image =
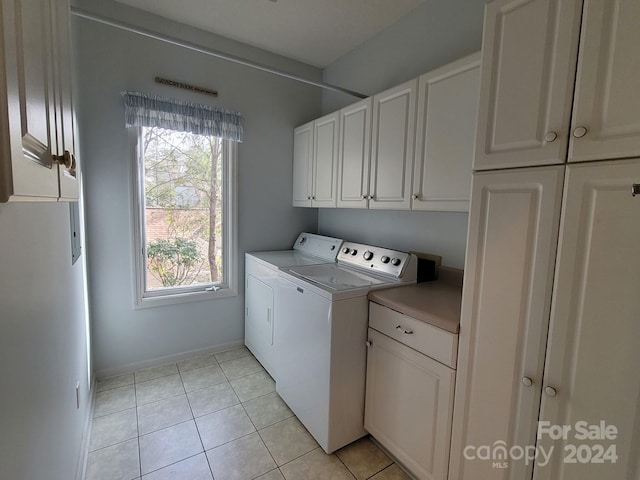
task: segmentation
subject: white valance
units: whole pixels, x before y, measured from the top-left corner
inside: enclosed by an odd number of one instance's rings
[[[137,126],[156,127],[189,132],[196,134],[214,136],[242,143],[243,135],[242,115],[238,113],[205,105],[186,102],[143,93],[123,91],[126,127]]]

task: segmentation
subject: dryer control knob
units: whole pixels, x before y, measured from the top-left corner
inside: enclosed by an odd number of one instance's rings
[[[387,255],[381,257],[381,261],[384,265],[385,264],[389,263],[390,259]]]
[[[399,266],[401,264],[401,260],[398,258],[393,258],[391,261],[392,265],[395,266]]]
[[[367,250],[367,251],[364,252],[363,257],[364,259],[368,261],[372,259],[374,255],[373,252]]]
[[[343,247],[342,253],[346,254],[350,253],[350,248],[346,247],[344,249]]]

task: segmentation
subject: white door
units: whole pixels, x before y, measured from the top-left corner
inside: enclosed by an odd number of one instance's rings
[[[341,110],[340,115],[339,163],[338,172],[338,193],[337,206],[345,208],[368,208],[370,154],[372,98],[367,98]]]
[[[480,100],[474,169],[479,170],[564,163],[567,148],[579,34],[582,0],[493,0],[486,5],[483,39]]]
[[[446,480],[447,476],[455,375],[454,370],[374,330],[369,328],[369,346],[367,358],[367,378],[365,412],[365,429],[406,466],[419,480]]]
[[[412,209],[417,210],[456,211],[468,211],[471,191],[472,163],[474,153],[479,91],[480,53],[476,53],[419,77],[419,84],[416,151],[414,167]]]
[[[535,445],[536,423],[538,416],[559,221],[564,165],[474,174],[473,181],[459,339],[458,374],[456,386],[451,459],[451,478],[469,480],[523,480],[531,477],[532,467],[520,462],[510,462],[507,468],[494,468],[492,460],[483,460],[478,448],[504,444],[508,447]]]
[[[245,302],[245,343],[247,346],[272,376],[275,376],[273,365],[274,321],[274,306],[273,289],[268,285],[257,279],[254,275],[248,274],[247,276],[245,293],[246,297]]]
[[[314,207],[335,207],[337,198],[338,156],[339,112],[335,112],[314,121],[314,136],[313,164],[312,184],[313,182],[311,204]]]
[[[24,199],[28,197],[39,199],[58,197],[57,167],[53,165],[52,146],[55,141],[54,93],[52,55],[52,16],[49,0],[2,2],[2,30],[1,47],[4,53],[4,62],[6,79],[9,143],[5,147],[3,162],[11,161],[11,165],[5,165],[3,175],[5,184],[3,198]]]
[[[373,101],[373,123],[370,192],[373,198],[369,201],[369,208],[392,209],[409,209],[411,204],[411,192],[414,150],[417,83],[415,79],[374,96]]]
[[[310,122],[294,129],[294,138],[293,143],[294,147],[293,164],[293,206],[302,207],[311,207],[312,177],[312,162],[314,145],[314,122]]]
[[[592,164],[572,165],[568,167],[556,275],[545,372],[545,393],[542,397],[541,420],[554,425],[567,425],[571,427],[566,440],[551,441],[549,435],[542,435],[542,444],[547,450],[553,446],[555,450],[550,464],[544,468],[535,467],[535,479],[564,480],[640,479],[640,471],[640,319],[640,196],[631,196],[632,183],[640,184],[640,159]],[[617,430],[616,439],[581,440],[577,421],[600,427],[601,421]],[[617,454],[616,463],[608,452]]]
[[[573,135],[570,142],[569,161],[600,160],[640,156],[640,96],[638,92],[640,73],[640,55],[638,49],[640,42],[640,3],[636,0],[585,0],[583,21],[572,123]]]

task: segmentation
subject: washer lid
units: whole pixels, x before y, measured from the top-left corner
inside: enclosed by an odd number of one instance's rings
[[[296,267],[289,269],[289,272],[311,282],[315,283],[332,291],[338,291],[354,289],[387,283],[389,283],[389,279],[379,277],[357,271],[344,269],[334,264],[323,264],[310,266]]]

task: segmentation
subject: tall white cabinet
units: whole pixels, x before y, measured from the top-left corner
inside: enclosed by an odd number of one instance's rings
[[[0,38],[0,54],[3,67],[0,85],[0,128],[3,137],[0,155],[0,201],[76,200],[78,195],[78,187],[76,177],[73,104],[72,106],[69,44],[69,0],[21,0],[12,2],[3,2],[1,7],[2,31]]]
[[[490,461],[466,460],[463,453],[467,446],[479,447],[501,441],[509,445],[535,445],[536,423],[540,402],[540,384],[543,368],[560,211],[564,166],[553,166],[476,174],[473,182],[459,340],[458,378],[456,387],[450,475],[449,479],[480,480],[504,479],[523,480],[531,477],[531,467],[518,463],[512,465],[506,476],[504,470],[495,468]]]
[[[521,1],[493,0],[486,7],[478,130],[464,283],[450,468],[450,480],[524,480],[640,479],[640,377],[636,371],[640,360],[640,250],[640,194],[640,153],[640,114],[633,84],[637,83],[640,5],[636,0],[537,0]],[[550,454],[548,461],[515,458],[512,448],[540,448]],[[602,433],[603,426],[609,437],[583,438],[584,429]],[[565,429],[565,436],[554,437],[544,426]]]

